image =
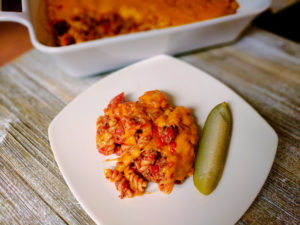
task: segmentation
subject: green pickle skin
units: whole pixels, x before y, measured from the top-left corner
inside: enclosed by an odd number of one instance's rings
[[[194,184],[199,191],[205,195],[209,195],[217,186],[220,179],[221,178],[225,163],[228,149],[231,137],[232,125],[232,117],[231,112],[226,102],[223,102],[214,107],[208,116],[205,123],[196,158],[195,163],[195,171],[193,177]]]

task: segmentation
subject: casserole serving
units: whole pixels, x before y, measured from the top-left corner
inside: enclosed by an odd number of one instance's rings
[[[46,15],[45,0],[22,0],[22,12],[0,12],[0,21],[12,21],[24,24],[29,30],[31,40],[35,48],[47,54],[52,55],[68,74],[79,77],[93,74],[117,68],[142,59],[163,53],[171,54],[175,54],[195,49],[233,41],[256,16],[270,6],[270,0],[238,0],[239,8],[235,14],[214,19],[178,26],[148,31],[139,32],[85,42],[74,45],[56,47]]]
[[[97,119],[97,125],[96,140],[98,152],[106,156],[114,154],[118,155],[114,169],[105,169],[105,174],[106,178],[115,183],[115,187],[120,193],[119,197],[122,198],[126,197],[131,198],[137,195],[142,195],[150,192],[145,192],[149,181],[157,183],[159,190],[167,194],[171,193],[175,184],[182,184],[187,177],[191,176],[194,172],[195,147],[198,139],[197,132],[197,128],[194,119],[190,110],[182,106],[170,105],[164,93],[158,90],[146,91],[136,102],[126,101],[123,92],[112,99],[104,110],[104,114]]]

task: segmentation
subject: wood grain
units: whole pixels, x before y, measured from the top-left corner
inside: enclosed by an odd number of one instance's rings
[[[33,50],[10,64],[0,69],[0,218],[0,224],[95,224],[81,207],[71,193],[60,173],[50,148],[47,133],[48,125],[58,112],[77,95],[106,75],[101,75],[79,79],[67,76],[50,57],[37,51]],[[180,55],[178,57],[206,71],[233,89],[252,105],[270,124],[276,131],[279,137],[279,143],[275,160],[270,174],[264,186],[252,205],[237,223],[238,225],[267,224],[300,224],[300,121],[300,46],[292,42],[256,28],[251,28],[242,38],[235,43],[214,48],[196,51]]]

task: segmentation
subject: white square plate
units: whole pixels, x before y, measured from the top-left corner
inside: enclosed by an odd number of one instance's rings
[[[240,97],[227,87],[201,70],[169,56],[161,55],[138,63],[116,72],[101,80],[77,97],[59,113],[49,126],[49,139],[55,158],[62,173],[73,194],[96,223],[104,225],[196,225],[200,224],[211,225],[225,225],[234,224],[243,214],[251,204],[260,190],[270,170],[275,156],[278,140],[276,133],[255,110]],[[105,179],[103,169],[109,167],[104,157],[97,152],[95,139],[96,133],[96,120],[113,97],[123,91],[127,100],[136,101],[146,90],[161,89],[175,105],[182,105],[191,109],[198,123],[202,128],[209,112],[214,106],[224,101],[228,102],[231,108],[233,117],[233,131],[227,159],[222,178],[216,190],[208,196],[201,195],[193,185],[192,177],[188,178],[183,184],[175,186],[171,194],[167,195],[157,191],[153,193],[130,199],[119,199],[113,183]]]

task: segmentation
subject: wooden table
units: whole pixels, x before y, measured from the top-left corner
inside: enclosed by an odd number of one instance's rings
[[[55,161],[49,145],[47,130],[49,124],[56,114],[77,95],[91,85],[105,76],[101,75],[79,79],[67,76],[51,58],[33,49],[20,58],[0,69],[0,224],[95,224],[75,199],[64,181]],[[237,224],[241,225],[252,224],[300,224],[300,118],[300,46],[294,43],[259,29],[251,27],[237,42],[232,44],[188,53],[178,57],[208,72],[232,88],[254,107],[271,125],[276,131],[279,137],[279,143],[275,161],[268,179],[254,202]]]

